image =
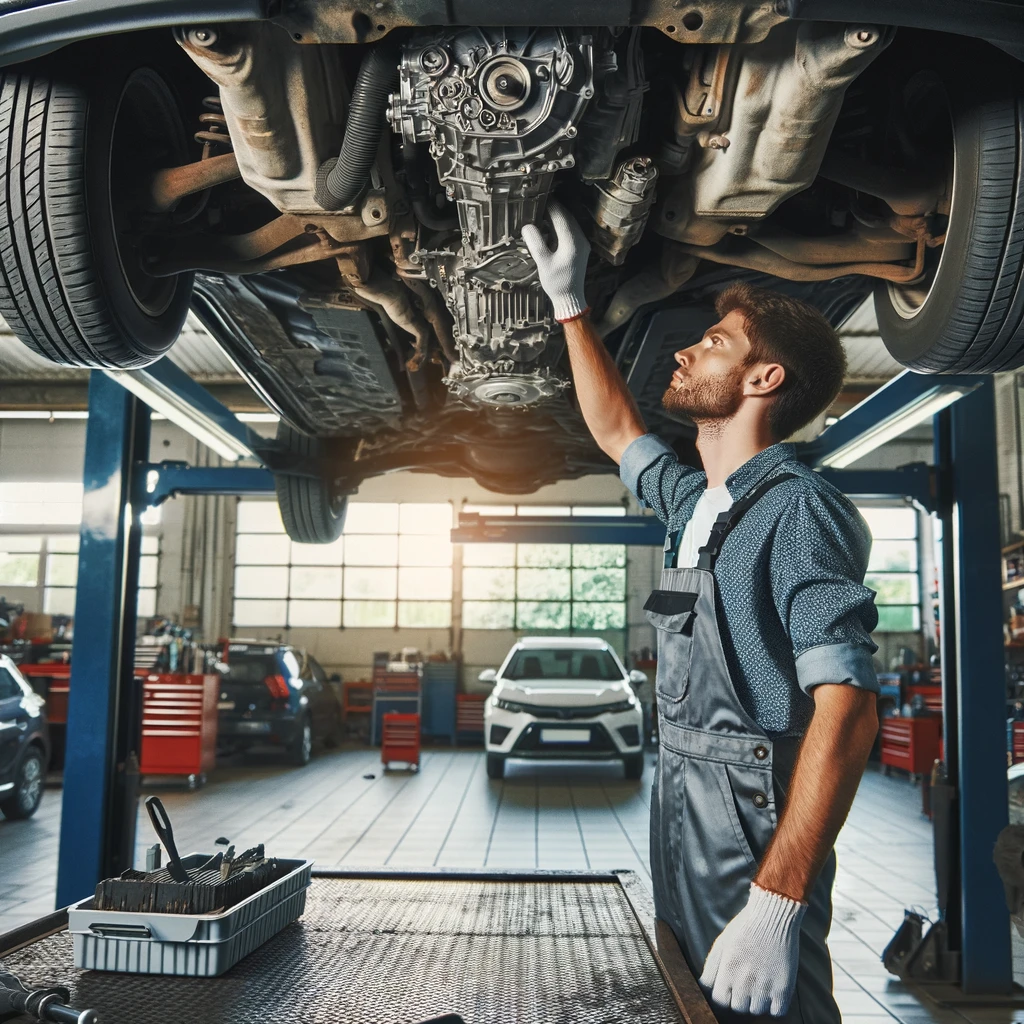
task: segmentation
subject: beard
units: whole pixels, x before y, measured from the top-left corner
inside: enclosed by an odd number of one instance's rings
[[[699,426],[703,424],[721,423],[733,417],[738,410],[742,401],[742,383],[745,367],[741,366],[724,374],[720,374],[684,377],[677,385],[670,385],[662,397],[662,405],[668,412],[686,416]]]

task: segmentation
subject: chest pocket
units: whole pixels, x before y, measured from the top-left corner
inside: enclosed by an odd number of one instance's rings
[[[658,654],[657,693],[662,699],[674,703],[681,701],[687,693],[692,652],[692,639],[697,595],[692,592],[664,590],[653,590],[644,606],[648,621],[657,628]]]

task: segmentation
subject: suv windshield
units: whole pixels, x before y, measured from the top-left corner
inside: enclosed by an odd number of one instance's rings
[[[502,675],[506,679],[512,680],[535,679],[571,679],[601,681],[622,681],[623,675],[608,650],[592,649],[571,649],[565,648],[547,649],[527,648],[517,650]]]

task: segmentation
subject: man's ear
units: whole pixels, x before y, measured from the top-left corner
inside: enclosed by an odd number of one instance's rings
[[[752,367],[746,377],[744,385],[744,395],[759,397],[765,397],[774,393],[781,387],[785,379],[785,368],[779,363],[761,363]]]

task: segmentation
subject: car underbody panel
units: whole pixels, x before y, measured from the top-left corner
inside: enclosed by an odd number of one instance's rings
[[[852,5],[842,21],[822,2],[761,3],[600,0],[580,11],[557,3],[395,2],[365,5],[317,0],[213,5],[139,3],[135,24],[117,23],[114,12],[58,18],[66,4],[7,5],[0,17],[0,58],[10,61],[65,46],[59,60],[96,62],[95,37],[139,27],[136,50],[155,65],[196,127],[193,162],[152,172],[137,182],[140,202],[122,218],[152,279],[196,273],[192,302],[197,315],[266,402],[299,430],[349,453],[336,475],[349,487],[376,473],[409,468],[473,477],[492,489],[520,494],[557,479],[613,469],[593,444],[575,407],[562,335],[520,234],[556,196],[576,215],[592,244],[587,286],[595,325],[625,372],[651,426],[677,441],[691,431],[661,411],[659,385],[674,349],[696,341],[713,318],[713,294],[730,280],[745,279],[807,298],[838,324],[878,281],[912,289],[926,280],[944,241],[951,204],[952,157],[908,142],[908,95],[920,54],[934,38],[891,26],[922,21],[897,3],[889,16],[872,4]],[[1019,39],[1006,4],[987,4],[971,30],[1011,52]]]

